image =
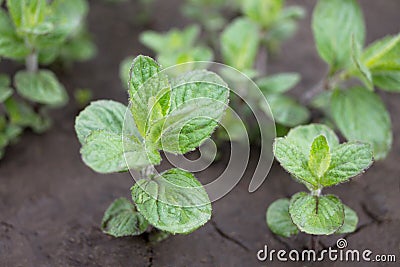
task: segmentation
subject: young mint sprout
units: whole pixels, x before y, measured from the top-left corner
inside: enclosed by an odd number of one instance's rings
[[[272,232],[283,237],[289,237],[296,234],[300,231],[312,235],[327,235],[352,232],[356,229],[358,220],[355,211],[343,204],[337,196],[323,194],[323,189],[332,186],[349,181],[349,179],[362,173],[372,164],[373,159],[371,146],[367,143],[353,141],[346,143],[340,144],[338,138],[334,132],[326,126],[321,124],[311,124],[306,126],[299,126],[291,130],[286,137],[276,139],[274,143],[274,155],[284,169],[290,173],[294,179],[308,188],[309,192],[300,192],[294,195],[290,199],[280,199],[271,204],[267,211],[267,223]]]

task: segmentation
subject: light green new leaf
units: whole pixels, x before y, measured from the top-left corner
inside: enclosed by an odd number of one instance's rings
[[[284,0],[247,0],[242,2],[242,10],[244,14],[255,22],[259,24],[264,28],[268,28],[279,17],[282,10],[284,4]]]
[[[364,83],[367,88],[372,91],[373,90],[373,86],[372,75],[370,71],[366,66],[361,60],[361,49],[359,45],[355,41],[353,37],[352,42],[352,56],[353,62],[360,78]]]
[[[174,81],[174,86],[171,93],[171,107],[168,116],[158,121],[153,128],[151,134],[147,139],[149,138],[163,150],[169,152],[183,154],[196,148],[209,138],[223,116],[228,104],[229,90],[226,85],[220,77],[214,73],[206,71],[195,71],[188,73]]]
[[[160,72],[161,69],[158,63],[153,60],[152,58],[144,56],[137,56],[133,62],[131,70],[129,86],[130,104],[130,109],[137,127],[142,136],[146,136],[148,130],[154,122],[164,117],[168,112],[170,104],[170,87],[167,76]]]
[[[114,133],[122,136],[124,119],[127,108],[126,106],[120,103],[110,100],[101,100],[93,102],[87,107],[76,117],[75,126],[75,130],[79,140],[82,145],[86,142],[86,138],[94,131],[101,131],[103,130]]]
[[[331,163],[323,178],[321,180],[321,184],[325,187],[335,185],[344,182],[353,177],[361,173],[369,167],[372,163],[373,153],[371,147],[368,143],[352,142],[348,142],[340,145],[333,150],[331,154]]]
[[[178,169],[171,169],[149,180],[145,179],[141,180],[131,188],[132,198],[138,210],[150,224],[161,230],[176,234],[183,234],[190,233],[206,223],[211,217],[211,205],[207,194],[203,187],[191,173]]]
[[[379,96],[363,88],[355,87],[344,91],[340,90],[334,91],[331,101],[332,114],[335,122],[338,127],[347,140],[353,141],[364,141],[372,144],[374,152],[374,158],[377,160],[384,159],[391,148],[392,140],[391,122],[390,117],[386,108]]]
[[[335,196],[331,195],[317,196],[313,196],[304,192],[300,192],[291,197],[289,208],[289,212],[293,222],[299,229],[299,230],[308,234],[317,235],[329,235],[334,233],[344,224],[344,207],[340,200]]]
[[[311,171],[314,175],[320,179],[325,173],[328,169],[330,165],[331,161],[331,157],[330,148],[327,141],[326,137],[323,135],[319,135],[321,136],[316,137],[313,142],[311,147],[309,160],[308,165]]]
[[[343,205],[344,207],[344,212],[345,216],[343,225],[342,226],[335,234],[343,234],[352,233],[356,230],[358,222],[358,217],[355,211],[345,205]]]
[[[331,72],[335,72],[339,69],[348,67],[351,63],[351,50],[352,35],[358,45],[363,46],[365,35],[365,27],[362,12],[356,0],[319,0],[314,10],[313,15],[312,25],[314,37],[319,55],[331,66]]]
[[[398,92],[400,91],[400,34],[392,36],[388,36],[373,43],[366,48],[362,56],[362,62],[371,70],[374,83],[376,84],[376,86],[384,90]]]
[[[239,18],[235,20],[223,31],[220,42],[221,42],[221,50],[223,59],[225,64],[229,65],[241,71],[251,69],[254,65],[256,56],[258,52],[259,44],[259,30],[257,25],[247,19],[243,18]]]
[[[14,79],[17,92],[22,96],[29,100],[43,104],[46,104],[56,106],[63,105],[68,100],[68,96],[63,85],[59,82],[55,74],[48,70],[41,70],[36,73],[32,73],[25,71],[20,71],[15,75]]]
[[[256,83],[262,92],[266,94],[280,93],[284,93],[292,88],[299,82],[301,78],[299,74],[295,73],[282,73],[280,74],[279,74],[268,76],[264,78],[258,79]]]
[[[307,108],[298,103],[297,101],[292,98],[288,96],[278,94],[274,95],[266,95],[267,100],[272,111],[275,122],[283,125],[289,127],[293,127],[301,124],[307,122],[310,116],[310,113]]]
[[[314,175],[309,168],[308,163],[308,159],[299,146],[288,138],[285,138],[276,138],[273,147],[273,151],[276,158],[280,163],[282,167],[298,180],[300,182],[304,184],[310,189],[318,189],[318,178],[314,176]]]
[[[325,125],[321,124],[309,124],[309,125],[294,127],[296,128],[291,129],[287,136],[287,139],[296,144],[301,150],[301,151],[305,156],[308,160],[309,157],[311,146],[315,138],[321,135],[325,136],[328,142],[328,144],[331,150],[338,146],[339,142],[338,138],[334,132],[330,128]]]
[[[105,213],[103,218],[101,228],[103,232],[112,236],[117,237],[130,236],[134,236],[139,235],[145,232],[148,226],[148,222],[144,218],[136,209],[134,205],[126,198],[119,198],[112,203],[108,208]]]
[[[270,229],[273,233],[286,238],[293,236],[298,234],[298,230],[297,226],[293,223],[289,213],[289,203],[290,203],[289,199],[279,199],[274,202],[269,206],[267,210],[266,217],[267,224]]]

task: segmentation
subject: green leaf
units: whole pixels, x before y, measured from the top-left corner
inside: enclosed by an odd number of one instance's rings
[[[273,151],[276,158],[280,163],[283,168],[287,171],[300,182],[304,184],[311,190],[318,189],[318,178],[314,176],[314,175],[309,168],[308,163],[308,159],[299,146],[294,142],[287,137],[285,138],[276,138],[273,147]]]
[[[270,229],[273,233],[286,238],[293,236],[298,234],[298,230],[297,226],[293,223],[289,213],[289,203],[290,203],[289,199],[279,199],[274,202],[268,207],[266,215],[267,224]]]
[[[63,45],[60,50],[60,54],[61,60],[69,62],[76,61],[85,61],[90,59],[94,57],[97,52],[97,49],[86,29],[84,29],[64,44]],[[129,74],[129,68],[127,73]]]
[[[137,211],[135,207],[128,199],[124,198],[119,198],[112,203],[106,211],[102,220],[102,224],[101,228],[104,233],[111,235],[115,237],[132,236],[140,235],[145,232],[148,226],[147,222],[141,214]]]
[[[188,73],[174,81],[174,86],[171,93],[171,103],[170,112],[168,116],[158,121],[153,128],[149,137],[161,149],[168,152],[183,154],[196,148],[209,138],[223,116],[228,104],[229,90],[221,78],[213,72],[203,71],[195,71]]]
[[[234,20],[231,24],[226,27],[222,34],[220,42],[221,42],[221,51],[223,59],[225,64],[229,65],[241,71],[245,70],[250,69],[254,66],[256,56],[258,52],[259,44],[259,30],[257,26],[252,22],[247,19],[243,18],[239,18]]]
[[[137,56],[133,62],[131,69],[129,88],[130,102],[130,108],[137,127],[142,136],[146,136],[147,131],[155,121],[164,117],[168,112],[170,104],[170,87],[167,76],[160,72],[161,69],[158,63],[149,57],[141,56]]]
[[[86,138],[94,131],[101,131],[103,130],[114,133],[122,136],[124,120],[125,114],[127,110],[126,106],[120,103],[110,100],[101,100],[93,102],[87,107],[76,117],[75,126],[75,130],[77,134],[79,140],[82,145],[86,142]]]
[[[268,28],[280,15],[284,4],[284,0],[247,0],[242,2],[242,10],[245,15],[254,21],[259,24],[264,28]]]
[[[320,135],[324,135],[328,142],[329,147],[332,149],[339,145],[339,141],[336,135],[330,128],[325,125],[321,124],[311,124],[304,126],[299,126],[292,129],[287,135],[287,139],[299,146],[300,149],[307,159],[309,159],[311,146],[315,138]]]
[[[68,36],[68,35],[72,33],[80,27],[83,19],[87,15],[89,8],[87,1],[83,0],[54,0],[51,4],[51,8],[54,13],[54,18],[56,22],[55,23],[57,27],[57,31],[64,34]]]
[[[374,83],[380,88],[384,90],[398,92],[400,91],[400,34],[396,34],[398,35],[390,36],[390,35],[377,41],[373,43],[367,47],[362,55],[362,61],[371,71]]]
[[[299,125],[303,123],[307,122],[310,116],[310,113],[307,108],[298,103],[297,101],[292,98],[288,96],[282,95],[276,94],[278,95],[272,95],[266,96],[272,112],[275,122],[279,123],[285,126],[292,127]]]
[[[19,60],[22,59],[28,55],[30,51],[25,45],[24,41],[16,35],[14,27],[11,20],[5,11],[0,9],[0,56],[7,58]]]
[[[300,192],[291,197],[289,208],[289,212],[293,222],[299,229],[299,230],[308,234],[317,235],[329,235],[334,233],[344,224],[344,207],[340,200],[335,196],[331,195],[317,196],[313,196],[304,192]]]
[[[4,74],[0,74],[0,87],[4,88],[5,87],[9,87],[11,85],[11,81],[8,75]]]
[[[366,143],[354,142],[348,142],[340,145],[333,150],[331,154],[331,163],[323,178],[320,183],[325,187],[335,185],[344,182],[353,177],[361,173],[369,167],[372,163],[372,155],[373,153],[370,145]]]
[[[374,152],[374,158],[377,160],[384,159],[390,150],[392,142],[391,120],[384,104],[378,95],[363,88],[355,87],[344,91],[340,90],[335,90],[332,96],[331,104],[332,114],[335,122],[338,127],[347,140],[354,141],[364,141],[372,144]]]
[[[328,142],[325,136],[323,135],[319,135],[321,136],[316,137],[313,142],[311,147],[309,160],[308,165],[311,171],[314,175],[320,179],[325,173],[328,169],[330,165],[331,161],[331,157],[330,148],[328,144]]]
[[[352,36],[354,36],[354,41],[361,46],[364,44],[365,32],[365,27],[362,12],[356,0],[319,0],[314,10],[313,14],[312,27],[317,48],[319,55],[331,66],[331,73],[335,73],[338,69],[348,67],[351,63],[351,50]]]
[[[32,73],[25,71],[20,71],[16,74],[14,79],[17,92],[22,96],[32,101],[44,104],[52,105],[56,106],[63,105],[68,100],[68,96],[63,85],[59,82],[55,74],[48,70],[41,70],[36,73]]]
[[[295,73],[282,73],[278,74],[259,79],[258,79],[256,83],[259,87],[263,93],[268,94],[279,93],[283,93],[289,90],[295,86],[300,80],[301,78],[299,74]]]
[[[343,225],[342,226],[335,234],[343,234],[352,233],[356,230],[358,222],[358,217],[355,211],[345,205],[343,205],[344,207],[344,212],[345,216]]]
[[[372,75],[370,71],[361,60],[361,49],[359,45],[355,42],[354,37],[352,40],[352,56],[353,62],[359,74],[358,75],[365,85],[369,90],[373,91],[373,86]]]
[[[183,67],[187,68],[186,71],[190,71],[196,69],[196,65],[195,61],[211,61],[213,58],[213,53],[211,49],[207,47],[201,46],[197,46],[189,49],[171,53],[164,52],[158,55],[157,59],[164,67],[168,67],[177,65],[190,62],[192,64],[187,64],[182,66],[176,67],[179,75],[184,71]]]
[[[6,108],[6,112],[7,112],[10,118],[11,123],[17,126],[27,127],[31,127],[36,133],[41,133],[48,129],[51,123],[51,122],[48,118],[40,116],[40,115],[35,113],[31,106],[29,106],[26,102],[18,101],[11,97],[9,97],[4,103]]]
[[[13,93],[12,89],[8,87],[0,87],[0,103],[4,102],[4,101],[10,97]]]
[[[145,179],[141,180],[132,187],[132,198],[138,210],[150,224],[161,230],[176,234],[181,234],[190,233],[206,223],[211,217],[211,206],[210,201],[206,192],[202,186],[191,173],[178,169],[171,169],[149,180]]]

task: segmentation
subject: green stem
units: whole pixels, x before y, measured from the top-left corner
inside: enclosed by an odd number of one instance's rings
[[[32,50],[30,54],[27,56],[26,61],[26,68],[28,72],[32,73],[36,73],[38,70],[38,55],[36,51],[34,50]]]

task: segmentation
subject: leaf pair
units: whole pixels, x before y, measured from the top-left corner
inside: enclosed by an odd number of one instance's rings
[[[274,145],[274,153],[277,160],[281,163],[282,167],[286,170],[300,182],[304,184],[311,190],[317,190],[344,182],[362,172],[372,164],[372,152],[369,144],[357,142],[352,142],[339,144],[337,136],[326,126],[318,124],[313,124],[306,126],[300,126],[291,130],[286,138],[276,138]]]
[[[354,232],[358,223],[358,219],[357,215],[352,209],[342,203],[335,195],[313,196],[304,192],[296,193],[291,199],[280,199],[272,203],[267,210],[266,217],[267,223],[272,232],[283,237],[289,237],[298,234],[299,230],[308,234],[319,235],[342,234]]]

